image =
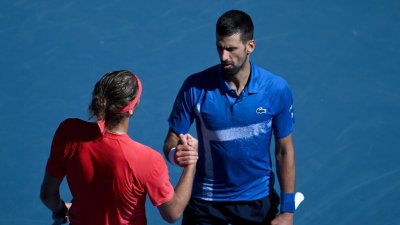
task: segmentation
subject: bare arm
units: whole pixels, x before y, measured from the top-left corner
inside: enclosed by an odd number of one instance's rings
[[[163,204],[158,207],[160,213],[164,220],[170,223],[177,221],[183,212],[190,198],[192,190],[192,186],[195,172],[195,165],[189,165],[184,169],[179,181],[175,188],[175,193],[172,199],[168,202]]]
[[[62,224],[67,222],[68,221],[68,217],[66,216],[68,211],[71,206],[71,203],[62,201],[60,197],[59,188],[62,181],[49,175],[46,173],[43,180],[41,187],[40,194],[40,198],[43,203],[53,212],[53,218],[55,221],[54,225],[55,224]]]
[[[295,193],[295,165],[294,148],[291,135],[286,137],[278,140],[276,146],[276,154],[275,152],[276,157],[278,178],[280,184],[281,192],[291,193]]]
[[[51,176],[46,173],[43,180],[41,187],[40,196],[41,201],[52,211],[57,211],[61,209],[62,207],[62,202],[60,197],[59,188],[62,181]]]
[[[168,155],[170,151],[172,148],[177,146],[179,141],[179,135],[173,131],[174,130],[169,129],[164,143],[163,150],[165,156],[168,160]]]
[[[277,173],[280,185],[281,193],[295,193],[295,167],[294,146],[292,140],[292,134],[284,138],[276,140],[276,146],[275,150]],[[289,225],[293,224],[293,213],[282,213],[272,221],[271,225],[276,225],[280,224],[285,225]]]
[[[179,181],[175,188],[175,192],[173,198],[168,202],[163,204],[158,207],[161,215],[167,222],[172,223],[179,219],[190,199],[192,190],[193,181],[195,174],[197,158],[198,141],[189,135],[180,135],[180,145],[184,146],[185,151],[190,151],[191,159],[187,161],[188,165],[184,169]]]

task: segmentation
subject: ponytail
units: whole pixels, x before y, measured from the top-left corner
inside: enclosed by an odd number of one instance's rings
[[[106,124],[112,126],[120,122],[124,117],[129,116],[129,112],[120,113],[116,113],[117,110],[122,108],[130,103],[138,93],[138,84],[136,79],[134,75],[130,72],[125,70],[120,71],[115,71],[105,74],[96,84],[93,91],[91,104],[89,106],[90,119],[96,116],[97,120],[105,120]]]

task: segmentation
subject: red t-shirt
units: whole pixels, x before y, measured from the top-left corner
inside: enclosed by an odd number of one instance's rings
[[[75,225],[95,225],[146,224],[145,209],[146,194],[148,193],[152,204],[158,206],[173,199],[174,190],[169,180],[167,165],[160,153],[144,145],[134,141],[127,135],[117,135],[105,132],[103,136],[97,124],[83,121],[78,119],[68,119],[61,123],[55,134],[46,168],[46,173],[61,180],[65,175],[74,200],[69,213],[71,223]]]

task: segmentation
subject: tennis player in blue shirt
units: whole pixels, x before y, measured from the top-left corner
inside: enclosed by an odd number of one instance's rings
[[[254,51],[256,44],[253,38],[253,23],[249,15],[240,10],[230,10],[219,18],[216,25],[216,45],[220,60],[219,64],[188,77],[183,84],[177,96],[168,121],[170,128],[164,144],[164,153],[171,163],[183,165],[187,157],[187,151],[179,139],[179,134],[186,134],[194,121],[196,122],[197,136],[199,140],[199,157],[191,200],[184,213],[182,224],[186,225],[215,224],[221,225],[258,224],[289,225],[293,224],[295,185],[295,161],[292,134],[294,122],[292,94],[286,81],[280,77],[258,66],[250,60],[250,55]],[[272,135],[275,139],[276,169],[280,186],[280,199],[274,190],[274,174],[271,167],[270,146]]]

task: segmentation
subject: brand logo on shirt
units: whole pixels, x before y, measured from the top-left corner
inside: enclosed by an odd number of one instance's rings
[[[263,114],[267,112],[267,109],[266,109],[262,107],[258,107],[256,110],[256,113],[259,114]]]

